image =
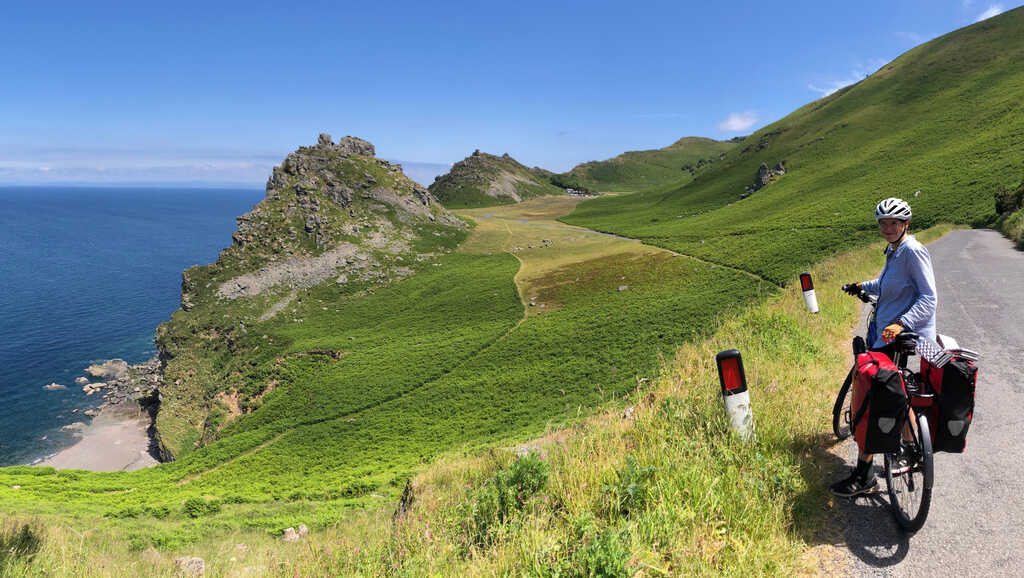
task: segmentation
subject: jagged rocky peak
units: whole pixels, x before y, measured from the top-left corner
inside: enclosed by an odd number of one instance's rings
[[[405,176],[400,165],[376,158],[374,146],[366,140],[348,136],[335,143],[328,134],[321,134],[316,145],[300,147],[274,168],[266,186],[266,198],[248,213],[237,218],[238,226],[232,246],[222,252],[220,261],[225,268],[252,272],[254,263],[263,268],[264,281],[243,287],[228,282],[219,292],[220,296],[234,297],[255,294],[278,283],[307,288],[333,274],[343,278],[342,270],[350,269],[354,261],[365,263],[381,262],[382,256],[406,254],[416,239],[466,227],[465,223],[447,211],[427,189]],[[183,286],[183,307],[189,309],[192,291],[187,289]],[[287,274],[276,274],[275,264],[286,264]],[[306,269],[314,270],[316,275],[308,275]]]
[[[333,143],[330,135],[326,133],[320,133],[317,146],[321,148],[325,148],[333,150],[342,156],[357,155],[367,156],[371,157],[375,156],[375,148],[370,142],[356,137],[348,136],[344,137],[336,144]]]
[[[342,221],[364,221],[375,214],[393,211],[400,223],[409,225],[422,220],[458,227],[465,226],[462,222],[446,211],[426,189],[406,176],[400,165],[376,158],[374,146],[368,141],[349,135],[334,143],[330,135],[321,133],[315,146],[304,146],[287,156],[281,165],[275,166],[266,184],[266,199],[249,213],[238,218],[238,230],[233,236],[236,245],[243,246],[250,244],[264,236],[261,232],[273,228],[274,221],[290,221],[297,215],[303,217],[302,232],[314,237],[316,246],[327,247],[332,238],[352,229],[344,227]]]

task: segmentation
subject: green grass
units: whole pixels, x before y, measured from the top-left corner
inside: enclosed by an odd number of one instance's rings
[[[686,137],[667,147],[659,149],[627,152],[612,159],[584,163],[565,173],[561,177],[588,189],[597,191],[636,192],[682,186],[698,174],[723,161],[735,147],[737,143],[696,137]]]
[[[1006,216],[1000,223],[1000,228],[1008,238],[1014,241],[1018,249],[1024,250],[1024,209],[1020,209]]]

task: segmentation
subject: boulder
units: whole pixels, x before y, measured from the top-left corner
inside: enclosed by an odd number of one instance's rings
[[[288,542],[297,542],[300,538],[299,534],[294,527],[290,527],[285,529],[282,538],[283,541]]]
[[[124,360],[118,359],[113,359],[100,364],[92,365],[85,369],[85,373],[95,378],[116,379],[124,376],[127,373],[129,365]]]
[[[774,167],[770,169],[767,163],[761,163],[757,172],[754,183],[745,189],[748,194],[756,191],[773,182],[778,177],[786,173],[784,161],[780,161]]]
[[[324,147],[333,147],[333,141],[331,135],[326,133],[321,133],[318,138],[317,146]]]
[[[186,576],[201,576],[205,575],[205,563],[202,558],[194,557],[182,557],[175,559],[176,574]]]
[[[79,385],[83,385],[87,383],[88,383],[88,379],[84,377],[79,377],[75,379],[75,383]]]
[[[51,383],[42,387],[44,388],[42,389],[51,391],[54,390],[61,390],[66,389],[66,386],[59,384],[55,383]]]

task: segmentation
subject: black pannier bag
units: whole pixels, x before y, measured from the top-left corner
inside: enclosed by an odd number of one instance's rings
[[[907,412],[908,399],[902,374],[889,357],[880,352],[870,351],[857,355],[853,397],[851,408],[854,412],[852,427],[857,444],[863,453],[894,453],[899,450],[902,429]]]
[[[935,393],[936,402],[931,409],[928,422],[931,427],[933,451],[960,453],[964,451],[969,427],[973,417],[974,401],[977,377],[977,368],[973,362],[963,359],[955,358],[941,368],[935,367],[922,358],[921,367],[922,376],[931,386]]]

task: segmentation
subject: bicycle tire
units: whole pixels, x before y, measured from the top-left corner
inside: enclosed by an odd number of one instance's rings
[[[894,473],[897,455],[888,453],[884,455],[886,479],[891,509],[897,522],[907,532],[916,532],[923,526],[928,515],[934,479],[934,471],[933,454],[930,437],[930,431],[926,417],[921,413],[916,415],[917,430],[913,434],[912,449],[914,458],[906,472]]]
[[[852,418],[851,408],[852,400],[851,388],[853,376],[855,369],[852,367],[838,393],[834,403],[832,419],[833,432],[839,440],[843,440],[850,436],[852,432],[850,425]]]

